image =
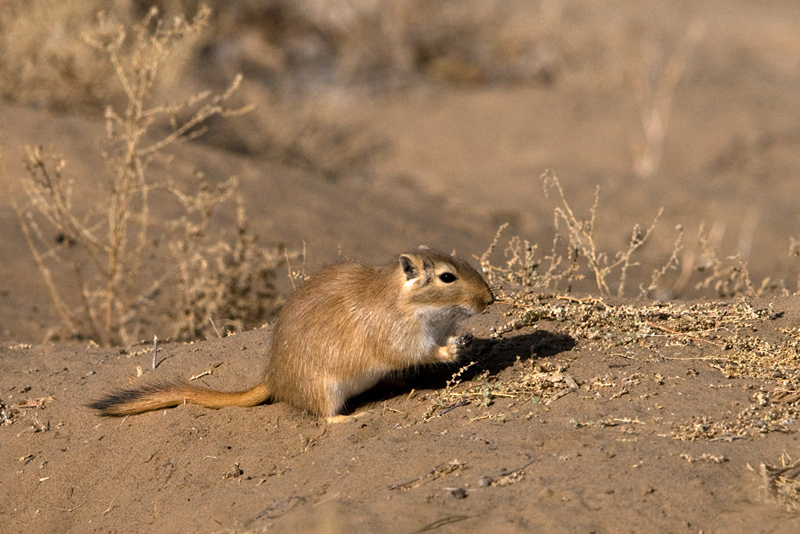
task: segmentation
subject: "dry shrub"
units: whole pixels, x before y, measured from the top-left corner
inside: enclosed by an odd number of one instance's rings
[[[650,227],[644,230],[637,224],[633,229],[626,249],[618,252],[612,258],[608,253],[599,251],[595,242],[596,215],[599,202],[599,188],[596,189],[595,200],[587,220],[578,219],[567,202],[557,176],[550,170],[543,174],[546,195],[549,187],[556,188],[562,205],[555,208],[555,219],[554,224],[557,236],[562,232],[561,223],[565,226],[568,257],[573,258],[583,257],[594,276],[597,287],[603,294],[611,294],[607,279],[613,271],[619,270],[619,284],[616,292],[618,296],[623,296],[628,270],[633,265],[632,256],[648,239],[654,230],[659,217],[664,212],[661,208]]]
[[[158,183],[151,178],[149,168],[173,142],[202,134],[206,119],[241,113],[246,109],[229,109],[227,102],[240,83],[238,77],[223,94],[200,93],[183,102],[165,106],[152,104],[153,88],[174,47],[185,38],[196,34],[208,23],[209,11],[202,8],[192,22],[178,17],[166,25],[152,9],[141,22],[128,29],[101,16],[97,27],[85,36],[87,41],[107,58],[127,99],[122,109],[106,108],[107,135],[103,153],[107,168],[101,183],[90,186],[105,190],[107,202],[98,209],[80,210],[73,202],[73,180],[64,174],[64,161],[39,147],[27,150],[28,178],[22,182],[26,200],[15,203],[16,214],[64,327],[70,336],[87,337],[105,345],[128,343],[153,314],[152,302],[161,293],[175,291],[184,314],[172,334],[188,336],[200,333],[197,317],[207,318],[214,313],[246,313],[226,318],[253,326],[253,298],[274,302],[276,296],[268,274],[275,264],[275,254],[261,254],[248,234],[244,214],[240,206],[236,242],[230,246],[208,235],[208,222],[217,205],[235,194],[235,180],[214,189],[200,178],[197,192],[184,193],[173,183]],[[183,205],[186,215],[171,222],[154,218],[151,196],[172,193]],[[159,257],[159,241],[171,242],[181,268],[164,270],[157,267],[169,258]],[[155,136],[152,126],[163,119],[173,126],[169,131]],[[56,280],[50,269],[54,268],[70,273]],[[263,321],[262,309],[256,309],[255,314]],[[165,233],[155,238],[155,227]],[[200,212],[200,221],[190,222]],[[56,244],[49,236],[56,234]],[[260,278],[258,284],[249,276]]]
[[[555,46],[543,34],[558,35],[558,29],[544,30],[550,19],[543,17],[522,24],[515,25],[516,14],[522,9],[498,0],[349,0],[334,2],[315,0],[273,0],[269,2],[247,0],[235,3],[213,0],[208,2],[215,14],[213,35],[202,56],[222,68],[230,63],[270,85],[294,92],[316,93],[322,88],[345,85],[364,85],[374,88],[393,88],[427,78],[448,83],[485,83],[532,80],[550,83],[557,71],[559,57]],[[160,1],[170,12],[177,12],[198,2],[172,2]]]
[[[700,250],[700,257],[694,269],[704,277],[696,284],[695,289],[713,288],[717,295],[722,298],[727,298],[739,295],[745,295],[753,297],[759,297],[776,290],[778,286],[771,283],[770,277],[764,278],[758,286],[753,284],[746,263],[740,255],[731,256],[721,259],[705,228],[701,226],[698,238]],[[694,256],[687,258],[686,264],[692,267]]]
[[[503,231],[508,227],[508,223],[501,225],[489,247],[480,258],[479,262],[483,271],[491,283],[506,282],[536,288],[542,290],[554,287],[558,281],[565,279],[570,282],[583,276],[574,272],[574,267],[559,271],[559,267],[563,258],[554,253],[539,260],[537,254],[539,246],[517,236],[511,237],[504,251],[505,266],[496,266],[491,263],[491,259],[496,249]],[[548,262],[547,270],[542,272],[542,261]]]
[[[62,109],[88,106],[97,107],[100,101],[107,97],[107,80],[114,77],[109,64],[98,64],[95,52],[82,43],[81,34],[94,25],[94,14],[107,3],[98,1],[28,0],[6,0],[0,4],[0,92],[5,100]]]
[[[800,328],[782,328],[777,340],[762,325],[779,317],[770,304],[763,308],[755,308],[748,297],[740,297],[733,301],[671,302],[645,305],[628,303],[611,304],[602,298],[588,297],[580,298],[564,295],[553,297],[527,292],[511,292],[503,295],[508,321],[495,328],[493,336],[500,337],[523,328],[541,328],[541,321],[556,323],[559,332],[586,343],[604,353],[619,353],[621,348],[635,346],[651,357],[701,362],[730,379],[762,380],[764,385],[753,392],[750,404],[737,413],[714,418],[701,414],[674,424],[672,438],[682,440],[728,440],[774,432],[791,432],[800,413]],[[535,395],[547,399],[570,391],[563,367],[550,377],[536,373],[530,374],[526,366],[514,365],[519,376],[505,375],[497,380],[482,376],[476,386],[461,387],[457,380],[440,395],[428,416],[438,409],[446,410],[456,402],[473,402],[483,390],[489,398],[504,396],[493,392],[517,392],[528,385],[553,383],[551,391],[539,389]],[[590,391],[599,387],[616,386],[611,377],[603,376],[579,383],[581,388]],[[701,356],[689,356],[678,352],[676,356],[662,356],[665,347],[702,347]],[[627,393],[643,376],[635,373],[623,378],[618,396]],[[654,375],[659,382],[664,376]],[[457,398],[459,391],[467,395]]]
[[[639,111],[643,137],[642,142],[638,144],[634,158],[634,170],[639,177],[650,178],[659,171],[666,135],[668,128],[672,103],[677,85],[681,78],[693,50],[705,33],[704,23],[695,20],[687,28],[671,54],[665,55],[659,46],[650,38],[642,37],[638,61],[629,62],[638,66],[638,72],[630,76]]]
[[[554,209],[554,238],[549,252],[541,255],[537,244],[516,236],[509,238],[503,252],[503,261],[497,262],[496,255],[502,234],[508,224],[502,225],[488,248],[479,260],[482,269],[492,283],[510,283],[534,288],[545,293],[555,291],[572,291],[576,282],[590,278],[601,295],[624,296],[630,270],[638,264],[634,256],[649,241],[664,209],[660,210],[648,228],[634,225],[625,248],[613,254],[599,249],[596,223],[599,205],[599,187],[586,219],[581,217],[571,208],[558,178],[551,170],[541,174],[546,194],[553,188],[557,193],[557,204]],[[754,282],[741,255],[724,256],[719,253],[721,237],[720,232],[707,232],[702,224],[699,229],[695,247],[686,247],[684,228],[679,225],[675,228],[677,235],[670,255],[661,267],[653,270],[649,282],[639,284],[639,296],[668,300],[681,297],[688,288],[720,298],[732,298],[740,296],[760,297],[778,293],[789,294],[783,282],[774,282],[770,276]],[[792,240],[789,251],[792,256],[799,256],[797,242]]]
[[[152,94],[172,98],[197,92],[196,86],[226,90],[220,83],[243,71],[250,81],[244,87],[249,100],[267,103],[245,124],[222,125],[223,134],[205,137],[204,142],[277,160],[334,180],[353,173],[369,175],[371,162],[381,154],[386,145],[379,135],[343,118],[341,110],[330,114],[324,99],[343,87],[352,90],[406,86],[426,79],[454,83],[485,83],[538,80],[550,83],[558,70],[559,57],[552,36],[559,35],[558,18],[544,15],[517,21],[516,13],[522,9],[500,1],[462,0],[351,0],[330,3],[317,0],[246,0],[236,3],[209,0],[213,13],[206,19],[207,29],[203,35],[186,36],[172,47],[172,68],[161,74]],[[0,2],[0,91],[6,100],[64,110],[96,110],[108,102],[128,98],[119,89],[113,65],[97,60],[102,51],[85,46],[82,35],[95,26],[98,11],[106,10],[105,18],[129,26],[156,4],[166,19],[197,11],[203,2],[192,0],[122,0],[114,3],[41,0]]]
[[[120,27],[132,27],[150,11],[151,2],[142,11],[136,0],[117,0],[113,2],[66,0],[8,0],[0,3],[0,92],[6,101],[64,111],[80,111],[93,113],[119,98],[124,99],[114,67],[104,52],[96,47],[86,46],[86,35],[100,38],[100,26],[113,33]],[[201,41],[185,33],[180,40],[171,42],[172,68],[166,74],[162,71],[159,80],[163,92],[173,91],[177,85],[174,76],[185,72],[200,48]],[[175,20],[186,20],[184,13],[175,13]],[[204,26],[210,23],[209,15],[205,15]]]
[[[267,157],[293,167],[303,169],[330,181],[335,181],[348,176],[368,176],[374,161],[386,152],[388,145],[386,137],[355,122],[347,123],[335,117],[336,113],[326,103],[303,100],[297,100],[262,102],[255,114],[256,119],[248,147],[251,154],[263,154]]]
[[[239,2],[180,0],[122,0],[111,3],[98,1],[6,0],[0,6],[0,90],[6,99],[62,109],[99,105],[115,92],[109,67],[97,65],[95,53],[83,46],[81,35],[94,25],[96,14],[102,10],[128,27],[155,5],[169,18],[199,11],[206,4],[214,11],[205,38],[195,43],[174,70],[179,73],[193,68],[198,79],[215,80],[220,72],[228,75],[242,71],[273,89],[291,93],[301,92],[313,94],[331,86],[364,84],[373,87],[395,87],[426,78],[453,83],[476,83],[536,80],[550,83],[558,70],[560,59],[553,36],[560,35],[559,28],[550,27],[554,19],[544,14],[514,25],[519,9],[499,0],[350,0],[332,3],[318,0],[245,0]]]
[[[274,285],[276,269],[283,264],[288,252],[282,249],[264,249],[256,246],[255,238],[248,233],[248,222],[241,197],[237,195],[236,236],[233,245],[221,239],[209,227],[215,208],[236,194],[236,180],[232,179],[213,188],[205,184],[197,194],[184,194],[174,185],[170,187],[184,206],[185,214],[171,224],[177,231],[169,246],[179,268],[178,289],[175,295],[176,305],[169,308],[175,311],[173,319],[178,338],[189,339],[222,335],[220,329],[230,333],[257,326],[276,313],[284,301]]]
[[[543,289],[559,289],[562,282],[566,285],[565,290],[571,291],[573,282],[588,276],[593,276],[597,289],[604,295],[612,294],[609,277],[614,273],[619,276],[616,292],[617,296],[623,296],[629,268],[637,264],[633,261],[633,255],[650,237],[662,212],[658,213],[652,224],[644,231],[638,224],[633,228],[627,247],[613,255],[599,250],[596,244],[596,218],[599,201],[599,187],[596,192],[594,203],[590,210],[588,219],[580,219],[570,207],[557,176],[550,169],[541,175],[546,195],[551,188],[557,190],[559,203],[554,210],[554,222],[555,234],[551,252],[540,261],[536,259],[537,246],[517,237],[511,238],[505,251],[506,263],[505,267],[496,267],[491,264],[491,257],[497,245],[503,226],[480,261],[491,282],[503,281],[531,286]],[[548,270],[541,272],[542,262],[546,263]]]
[[[780,292],[788,294],[783,282],[774,282],[771,277],[764,277],[758,285],[753,282],[746,263],[740,254],[721,257],[719,252],[722,233],[720,225],[715,225],[709,233],[702,223],[699,228],[695,245],[691,247],[684,246],[684,232],[681,226],[677,227],[678,235],[671,256],[662,269],[654,271],[648,288],[642,287],[641,296],[661,295],[671,299],[680,298],[689,287],[704,294],[710,293],[718,298],[731,298],[743,295],[751,297],[760,297]],[[669,282],[666,275],[669,270],[679,271],[677,278]]]

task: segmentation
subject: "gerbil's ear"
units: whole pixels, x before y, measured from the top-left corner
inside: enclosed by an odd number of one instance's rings
[[[423,259],[416,255],[404,254],[400,256],[400,264],[403,271],[406,276],[408,282],[415,280],[419,280],[419,283],[424,286],[432,279],[434,272],[433,265],[426,262]]]
[[[408,281],[415,279],[419,275],[419,271],[417,267],[414,262],[414,259],[408,255],[404,254],[399,257],[401,267]]]

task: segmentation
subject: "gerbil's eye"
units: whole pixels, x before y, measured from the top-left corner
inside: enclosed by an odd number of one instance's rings
[[[439,275],[439,279],[443,282],[448,284],[454,282],[457,278],[455,275],[449,272],[446,272]]]

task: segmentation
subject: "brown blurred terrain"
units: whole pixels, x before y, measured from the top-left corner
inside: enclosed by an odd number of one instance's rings
[[[35,207],[22,184],[32,176],[22,163],[25,147],[40,145],[62,158],[75,212],[100,233],[110,194],[106,108],[123,113],[128,102],[113,65],[86,37],[107,41],[126,29],[121,55],[132,53],[131,38],[151,4],[130,0],[112,2],[9,1],[0,6],[0,249],[0,313],[3,486],[0,521],[21,532],[156,532],[367,531],[479,531],[501,524],[510,532],[797,532],[788,477],[780,492],[761,489],[779,480],[758,466],[790,466],[800,456],[793,413],[798,363],[783,359],[772,375],[719,370],[720,358],[752,337],[781,348],[796,326],[800,257],[800,121],[800,5],[790,1],[633,2],[574,0],[509,1],[321,0],[211,2],[207,26],[179,41],[150,90],[149,106],[173,105],[207,89],[222,94],[240,73],[243,80],[228,102],[231,107],[254,106],[245,115],[209,118],[203,136],[192,130],[149,161],[148,179],[188,191],[221,191],[233,176],[247,216],[246,233],[277,262],[267,269],[270,306],[244,309],[256,292],[227,308],[189,308],[179,294],[188,280],[160,285],[125,327],[123,348],[102,348],[87,330],[66,327],[26,241],[13,204]],[[626,346],[634,336],[608,318],[619,351],[588,330],[566,334],[554,315],[501,335],[487,381],[504,385],[527,373],[568,373],[579,388],[550,404],[499,396],[493,405],[466,404],[421,422],[454,369],[375,393],[356,408],[370,413],[362,423],[327,426],[281,405],[215,412],[190,407],[118,421],[94,418],[81,403],[126,381],[149,360],[134,343],[159,336],[171,356],[157,372],[189,377],[224,362],[209,384],[223,388],[251,384],[265,354],[260,327],[291,292],[297,273],[345,258],[381,263],[421,243],[477,261],[505,223],[491,262],[499,268],[527,249],[536,268],[505,281],[531,282],[469,328],[485,340],[532,304],[519,305],[521,296],[619,298],[613,310],[650,306],[654,299],[683,307],[709,297],[723,307],[743,302],[764,313],[735,324],[735,341],[706,340],[701,326],[675,344],[680,320],[648,314],[649,335],[665,337],[663,346]],[[169,187],[158,186],[150,196],[151,231],[134,290],[145,294],[154,282],[180,269],[169,247],[182,212]],[[680,434],[691,422],[732,420],[751,407],[780,406],[781,427],[752,432]],[[206,259],[242,234],[233,196],[213,209]],[[70,253],[70,236],[36,218],[45,262]],[[82,313],[75,274],[62,264],[46,263],[71,312]],[[196,1],[157,1],[161,23],[188,25],[201,7]],[[236,336],[189,345],[184,321],[189,316],[201,318],[195,337],[211,339],[222,324]],[[163,139],[185,116],[162,114],[148,128],[147,139]],[[595,273],[620,257],[635,244],[627,269],[609,269],[601,288]],[[558,272],[575,263],[577,277],[540,279],[559,257]],[[540,178],[548,168],[556,175],[564,196]],[[208,280],[228,280],[224,258]],[[717,315],[706,309],[685,316]]]

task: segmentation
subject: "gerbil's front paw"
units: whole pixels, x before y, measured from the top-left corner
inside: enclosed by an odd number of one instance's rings
[[[474,340],[474,336],[469,333],[465,333],[453,340],[453,344],[457,347],[457,350],[463,352],[473,345]]]
[[[440,354],[443,361],[455,361],[465,354],[472,345],[474,340],[473,334],[466,333],[456,337],[451,337],[445,347],[440,347]]]

